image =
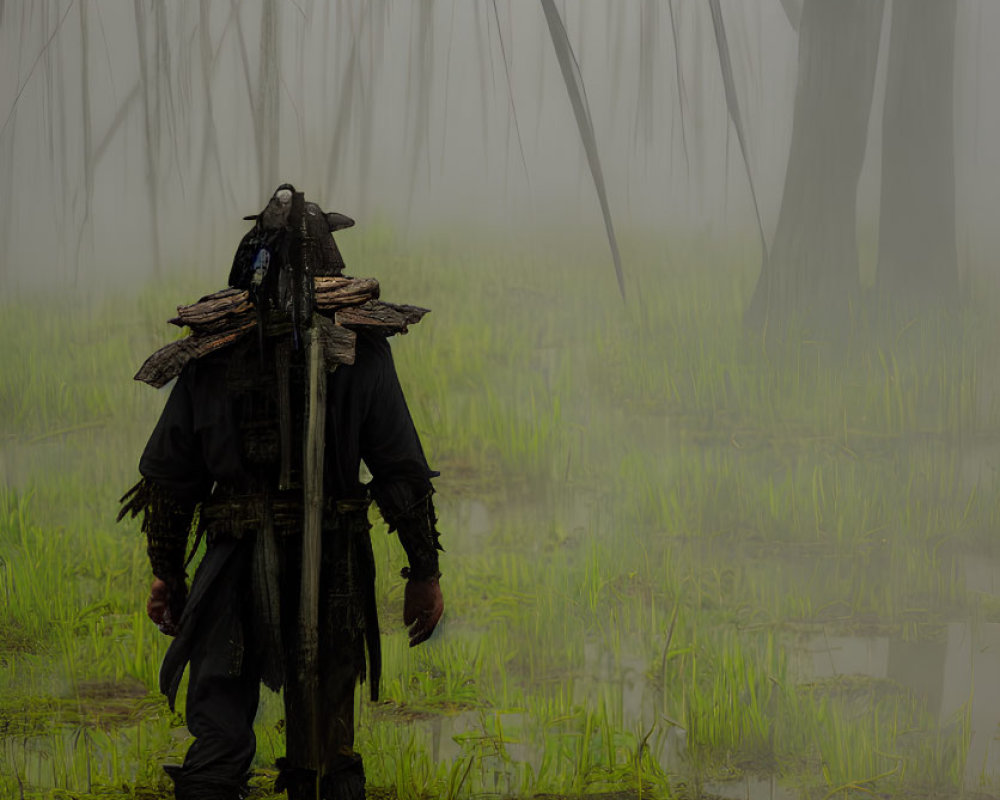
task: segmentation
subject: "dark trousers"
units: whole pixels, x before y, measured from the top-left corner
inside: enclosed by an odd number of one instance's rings
[[[253,725],[259,699],[259,682],[250,669],[237,676],[219,674],[208,641],[192,659],[186,710],[188,729],[195,738],[179,771],[175,772],[177,800],[234,800],[240,796],[255,752]],[[305,762],[307,744],[298,734],[303,730],[298,720],[301,698],[295,681],[285,691],[287,757],[282,762],[283,779],[281,788],[288,789],[290,800],[316,798],[315,785],[318,779],[323,800],[363,798],[364,776],[360,757],[353,750],[354,728],[354,689],[357,675],[352,664],[331,667],[321,672],[320,750],[323,754],[324,766],[320,775],[300,768]]]
[[[199,800],[213,798],[228,800],[238,798],[255,753],[256,743],[253,727],[259,699],[259,680],[252,670],[246,669],[236,676],[219,669],[219,658],[213,658],[211,637],[200,641],[190,663],[190,674],[186,708],[187,726],[195,740],[187,752],[179,776],[175,778],[177,800]]]
[[[177,800],[236,800],[240,795],[256,749],[253,725],[259,703],[259,674],[253,659],[246,657],[248,627],[245,609],[248,589],[248,555],[238,550],[225,557],[221,569],[207,557],[195,578],[191,594],[198,597],[197,612],[183,618],[183,639],[190,643],[188,689],[185,712],[188,730],[196,738],[187,753],[182,766],[168,770],[174,780]]]
[[[177,800],[237,800],[241,795],[256,747],[253,725],[259,702],[260,673],[250,597],[250,555],[236,552],[212,581],[194,618],[184,622],[194,628],[185,632],[192,642],[186,712],[188,730],[195,738],[181,767],[172,769]],[[360,757],[354,751],[354,691],[364,662],[363,639],[351,580],[344,574],[346,558],[333,541],[324,552],[320,584],[326,588],[321,601],[321,633],[318,670],[318,751],[320,755],[319,772],[303,768],[310,760],[302,720],[306,700],[298,677],[296,635],[298,569],[282,569],[283,596],[290,601],[281,608],[286,638],[284,645],[286,758],[281,760],[278,790],[287,789],[290,800],[317,800],[317,784],[321,800],[361,800],[364,796],[364,775]],[[288,542],[287,565],[296,564],[300,551],[295,542]]]

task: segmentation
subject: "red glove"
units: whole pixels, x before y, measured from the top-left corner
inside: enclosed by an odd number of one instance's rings
[[[176,636],[179,631],[179,623],[186,598],[186,590],[183,583],[172,585],[157,577],[152,584],[146,608],[148,616],[157,626],[162,633],[171,636]]]
[[[423,580],[410,579],[405,586],[403,620],[405,625],[409,626],[409,645],[412,647],[427,640],[431,635],[442,615],[444,607],[442,594],[437,577]]]

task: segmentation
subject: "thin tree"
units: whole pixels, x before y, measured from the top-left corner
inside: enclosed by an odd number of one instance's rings
[[[214,73],[216,62],[211,39],[210,14],[210,0],[200,0],[198,31],[199,57],[203,97],[201,145],[200,149],[201,163],[199,174],[198,197],[204,211],[208,196],[207,185],[210,171],[214,171],[220,193],[224,194],[225,188],[219,152],[218,137],[215,123],[212,92],[212,77]]]
[[[265,0],[262,6],[257,88],[257,100],[254,111],[254,124],[256,136],[260,197],[268,196],[280,183],[279,162],[280,109],[280,59],[277,0]]]
[[[385,44],[385,33],[388,23],[389,0],[370,0],[365,6],[362,18],[361,29],[368,38],[368,55],[367,64],[361,71],[361,112],[359,122],[359,137],[360,141],[358,162],[360,186],[359,201],[359,210],[368,210],[370,205],[369,195],[375,152],[374,145],[376,130],[375,116],[376,104],[376,85],[381,73],[380,68],[384,60]],[[364,15],[370,16],[367,22]],[[445,117],[448,112],[445,106]]]
[[[657,3],[653,0],[644,0],[639,9],[639,47],[638,94],[633,131],[633,145],[642,142],[644,151],[648,151],[653,142],[654,128],[654,78],[656,43],[658,39],[658,24]]]
[[[434,0],[419,0],[416,4],[416,21],[411,30],[407,96],[408,100],[407,107],[408,127],[411,133],[409,188],[409,204],[412,209],[414,203],[420,162],[425,162],[429,178],[430,170],[429,150],[433,75],[435,62],[434,53]]]
[[[84,180],[84,218],[79,227],[76,251],[74,255],[75,275],[75,282],[79,282],[79,269],[80,251],[85,233],[88,229],[91,219],[91,211],[94,188],[94,159],[92,115],[91,111],[89,42],[87,18],[87,2],[80,2],[79,7],[81,46],[80,92],[82,111],[82,137]]]
[[[160,179],[159,162],[161,121],[158,83],[155,66],[151,69],[148,42],[148,23],[143,0],[134,0],[134,17],[137,39],[144,127],[144,153],[146,172],[146,182],[151,234],[151,253],[154,279],[162,276],[161,247],[159,233],[159,213]],[[158,64],[160,60],[154,59],[154,65]]]
[[[363,68],[362,61],[362,32],[371,13],[371,4],[367,4],[360,10],[356,26],[343,19],[346,15],[344,7],[338,7],[338,29],[348,29],[351,35],[345,38],[350,40],[350,48],[336,97],[334,122],[330,139],[331,143],[327,166],[326,190],[329,197],[336,197],[339,189],[342,185],[341,178],[348,151],[348,139],[355,106],[355,88],[361,84]],[[376,19],[373,24],[380,24],[380,20]]]

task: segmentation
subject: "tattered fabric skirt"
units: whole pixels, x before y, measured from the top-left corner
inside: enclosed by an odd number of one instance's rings
[[[222,660],[225,673],[236,676],[251,668],[269,688],[277,690],[294,674],[299,664],[299,606],[302,560],[301,504],[255,494],[206,503],[201,510],[199,528],[207,534],[207,550],[195,574],[177,635],[167,652],[160,672],[160,687],[173,707],[183,672],[200,637],[211,636],[215,642],[213,657]],[[330,504],[324,515],[321,561],[318,636],[321,663],[334,656],[339,663],[350,660],[359,678],[364,680],[366,648],[371,698],[377,700],[381,661],[374,585],[375,575],[366,500]]]

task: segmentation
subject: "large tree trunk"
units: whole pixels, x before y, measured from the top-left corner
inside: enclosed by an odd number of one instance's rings
[[[858,182],[864,156],[876,67],[883,8],[882,0],[805,0],[801,16],[797,83],[791,143],[780,212],[770,257],[765,263],[747,313],[746,323],[759,330],[781,331],[794,320],[817,331],[843,331],[849,323],[851,305],[859,291],[859,276],[855,219]]]
[[[880,298],[896,311],[908,312],[938,304],[955,307],[959,294],[956,246],[953,89],[955,35],[957,0],[909,0],[893,3],[886,94],[883,120],[882,177],[877,284]]]

